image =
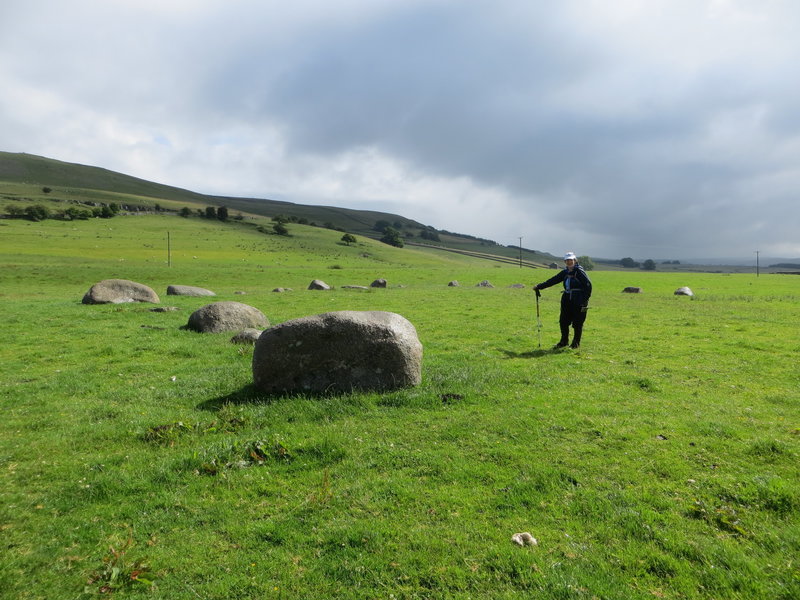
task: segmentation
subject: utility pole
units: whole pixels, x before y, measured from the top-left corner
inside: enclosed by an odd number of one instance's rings
[[[756,272],[758,278],[759,276],[760,267],[759,262],[759,252],[761,252],[757,250],[756,252],[755,250],[756,258]]]
[[[519,239],[519,265],[521,269],[522,267],[522,236],[520,236]]]

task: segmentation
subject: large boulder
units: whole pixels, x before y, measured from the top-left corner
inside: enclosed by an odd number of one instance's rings
[[[477,284],[476,283],[476,287],[494,288],[494,287],[488,280],[484,280]]]
[[[142,302],[159,303],[160,299],[153,289],[143,284],[127,280],[119,279],[106,279],[95,284],[87,291],[82,300],[82,304],[93,304]]]
[[[684,286],[677,289],[674,293],[674,295],[681,295],[686,296],[693,297],[694,295],[692,291],[689,287]]]
[[[266,329],[269,325],[269,321],[263,313],[254,307],[242,303],[231,301],[222,301],[206,305],[192,313],[189,318],[187,326],[189,329],[203,333],[217,333],[229,331],[240,331],[247,328]]]
[[[167,288],[167,295],[175,295],[199,297],[210,296],[217,296],[214,292],[203,288],[191,286],[179,285],[169,285]]]
[[[377,288],[386,288],[387,286],[387,280],[383,278],[379,278],[375,280],[370,284],[370,287]]]
[[[339,311],[301,318],[285,322],[262,333],[255,345],[252,366],[255,386],[269,393],[301,393],[344,392],[355,389],[368,390],[386,390],[417,385],[421,382],[422,347],[413,324],[397,313],[374,311],[367,312]]]

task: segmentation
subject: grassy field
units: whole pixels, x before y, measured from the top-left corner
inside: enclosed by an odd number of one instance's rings
[[[593,271],[595,289],[581,351],[548,351],[557,338],[558,292],[546,289],[541,300],[542,349],[538,343],[532,282],[543,281],[552,271],[525,269],[418,249],[396,249],[366,239],[345,247],[335,231],[293,225],[291,238],[264,235],[249,227],[162,215],[73,222],[0,220],[0,300],[4,309],[0,350],[0,565],[0,598],[299,598],[792,599],[800,597],[800,378],[798,374],[800,281],[797,277]],[[252,348],[229,343],[230,334],[197,334],[180,328],[207,299],[165,296],[169,284],[197,285],[261,309],[273,323],[332,310],[389,310],[403,315],[416,325],[425,353],[422,386],[388,393],[356,393],[325,397],[263,397],[250,387]],[[149,284],[175,312],[151,313],[152,305],[81,305],[80,299],[93,283],[113,276]],[[345,290],[342,285],[367,285],[378,276],[388,279],[389,289]],[[528,530],[539,545],[518,547],[510,536]],[[305,290],[314,277],[337,287],[329,293]],[[695,299],[672,295],[684,284],[695,290]],[[621,294],[625,286],[641,286],[643,294]],[[473,287],[488,278],[495,289]]]

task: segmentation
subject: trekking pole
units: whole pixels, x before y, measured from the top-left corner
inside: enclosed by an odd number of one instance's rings
[[[541,350],[541,334],[542,324],[540,316],[539,298],[541,297],[540,290],[536,289],[535,288],[536,304],[537,327],[538,335],[538,346]]]

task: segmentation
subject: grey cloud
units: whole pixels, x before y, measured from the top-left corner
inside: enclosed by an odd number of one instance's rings
[[[416,173],[442,178],[462,178],[508,194],[508,213],[471,234],[495,238],[518,236],[505,222],[596,240],[598,254],[661,248],[668,258],[691,246],[693,254],[724,252],[771,237],[793,244],[798,213],[791,195],[800,181],[800,120],[795,109],[800,93],[792,62],[799,48],[789,23],[800,23],[795,5],[778,2],[766,8],[676,1],[661,4],[663,20],[657,22],[645,13],[612,15],[598,26],[588,4],[569,2],[421,2],[328,4],[304,2],[280,12],[275,3],[247,2],[238,10],[227,3],[191,3],[182,11],[138,10],[134,3],[116,13],[104,3],[85,0],[75,4],[52,3],[46,17],[22,2],[4,3],[0,27],[0,57],[16,54],[14,65],[4,67],[19,81],[62,98],[63,120],[84,112],[140,129],[140,136],[165,141],[155,152],[182,173],[192,172],[188,162],[212,155],[222,169],[237,169],[260,183],[258,157],[236,147],[238,136],[257,146],[259,138],[279,131],[285,160],[299,164],[314,156],[314,164],[362,148],[373,148]],[[726,29],[714,30],[718,10],[758,10],[761,21],[731,20]],[[776,208],[785,216],[764,232],[761,215]],[[20,140],[26,130],[15,122],[4,129]],[[632,10],[628,5],[603,8],[605,12]],[[554,234],[543,241],[554,246],[562,241]],[[198,188],[192,181],[174,181],[176,185]],[[30,125],[28,139],[43,134]],[[198,173],[213,167],[206,158]],[[36,38],[36,52],[24,42]],[[438,225],[458,230],[458,222]],[[696,61],[688,50],[698,46]]]

